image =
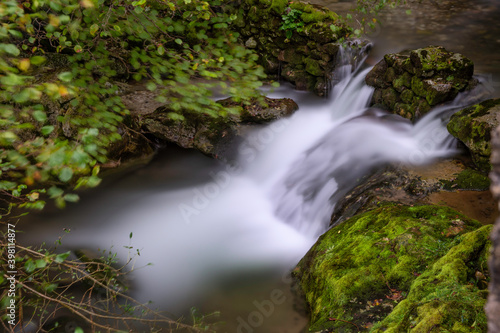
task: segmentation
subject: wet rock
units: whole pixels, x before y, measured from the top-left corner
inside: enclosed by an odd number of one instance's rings
[[[435,325],[450,331],[464,331],[474,325],[480,331],[486,330],[486,318],[482,309],[486,301],[488,272],[486,265],[490,244],[488,238],[492,226],[483,226],[448,207],[436,206],[415,206],[387,205],[356,216],[333,228],[323,235],[300,262],[294,272],[308,304],[311,317],[310,331],[346,331],[353,328],[353,324],[360,328],[370,327],[373,332],[429,332]]]
[[[356,215],[379,207],[385,204],[419,205],[426,204],[440,204],[447,205],[485,224],[493,222],[497,215],[496,203],[489,193],[488,189],[490,182],[486,174],[470,168],[471,161],[467,160],[463,162],[458,160],[445,160],[432,165],[424,167],[398,166],[388,166],[360,179],[358,185],[349,191],[336,205],[331,217],[331,226],[335,226]],[[467,201],[467,205],[462,204]]]
[[[387,110],[412,120],[416,120],[430,110],[432,106],[445,102],[453,100],[459,92],[472,88],[476,82],[472,77],[474,68],[472,61],[460,54],[447,51],[442,47],[429,46],[425,48],[402,52],[397,54],[387,54],[367,75],[365,80],[367,84],[376,88],[372,101],[372,105],[376,104]]]
[[[490,158],[491,152],[491,133],[500,123],[500,99],[491,99],[464,109],[454,114],[451,118],[447,126],[448,131],[454,136],[465,144],[472,156],[474,162],[479,169],[487,172],[491,170]]]
[[[147,115],[140,120],[143,132],[154,137],[162,142],[174,143],[184,148],[194,148],[207,155],[216,156],[224,153],[226,146],[236,141],[239,134],[239,125],[244,124],[252,124],[268,122],[290,115],[299,108],[293,100],[285,98],[281,99],[275,99],[265,98],[263,105],[256,102],[249,105],[243,105],[230,99],[222,100],[218,102],[227,107],[238,107],[240,112],[226,116],[213,117],[203,114],[183,114],[180,119],[173,111],[166,107],[159,108],[154,113]]]

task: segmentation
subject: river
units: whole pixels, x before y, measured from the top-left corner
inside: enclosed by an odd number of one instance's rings
[[[464,102],[459,100],[454,104],[434,110],[415,124],[367,107],[373,90],[363,84],[369,66],[352,69],[347,52],[338,72],[342,79],[335,87],[329,99],[318,98],[308,93],[295,91],[285,84],[267,95],[271,97],[292,97],[301,107],[292,117],[250,130],[240,148],[238,159],[228,164],[206,157],[197,152],[167,146],[151,164],[121,177],[108,180],[104,186],[82,194],[82,200],[63,211],[50,211],[29,216],[29,228],[18,240],[25,244],[53,244],[59,235],[63,236],[61,250],[85,249],[91,252],[111,249],[124,261],[131,253],[135,270],[131,275],[131,295],[141,301],[153,301],[155,306],[176,316],[185,315],[193,305],[202,313],[221,312],[219,332],[258,333],[299,333],[307,324],[307,319],[293,308],[301,307],[290,291],[289,271],[328,227],[330,214],[335,204],[356,182],[359,177],[387,162],[415,165],[423,165],[457,153],[454,140],[445,129],[445,117]],[[375,47],[367,60],[371,64],[384,53],[415,45],[417,41],[410,38],[401,44],[400,38],[382,29],[375,38]],[[496,74],[495,64],[488,63],[487,57],[479,57],[478,68]]]

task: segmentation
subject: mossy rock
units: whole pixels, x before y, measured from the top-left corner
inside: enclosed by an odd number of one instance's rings
[[[488,276],[486,261],[490,227],[481,227],[480,223],[470,219],[451,208],[439,206],[414,206],[387,205],[356,216],[333,228],[323,235],[300,262],[294,272],[308,304],[311,317],[310,331],[330,330],[336,332],[357,332],[354,325],[365,331],[375,322],[381,322],[375,326],[377,330],[390,329],[396,326],[406,328],[392,332],[424,332],[416,330],[411,326],[423,325],[429,321],[428,313],[435,313],[439,308],[455,306],[461,314],[452,311],[454,318],[444,315],[440,317],[434,316],[438,328],[445,328],[452,332],[454,322],[461,322],[462,309],[465,316],[464,325],[472,326],[474,317],[478,328],[485,319],[482,309],[485,299],[484,283],[476,281],[474,276],[478,270],[482,276]]]
[[[487,175],[475,170],[471,169],[466,169],[456,175],[455,179],[442,181],[443,188],[447,190],[454,190],[458,189],[463,190],[470,190],[485,191],[489,189],[491,182]]]
[[[239,126],[243,124],[255,124],[269,122],[290,115],[299,108],[293,100],[287,98],[273,99],[265,97],[263,103],[255,101],[249,104],[237,102],[230,98],[218,101],[222,105],[233,110],[238,110],[238,113],[229,113],[215,117],[199,113],[182,113],[181,116],[166,106],[159,108],[154,112],[145,116],[141,120],[142,131],[162,142],[174,143],[184,148],[194,148],[209,156],[217,156],[224,153],[226,148],[238,140]]]
[[[233,6],[231,10],[238,17],[233,27],[242,35],[241,41],[249,48],[253,48],[260,57],[260,63],[265,69],[268,74],[278,74],[280,78],[293,83],[298,90],[310,90],[321,96],[325,95],[324,81],[334,68],[336,55],[339,48],[338,38],[351,34],[352,29],[343,23],[337,14],[324,7],[303,2],[293,2],[281,0],[242,0],[239,7]],[[283,25],[283,18],[293,10],[299,11],[300,16],[296,17],[296,27],[288,27],[286,31],[282,29]],[[331,29],[332,24],[337,29]],[[279,62],[276,66],[276,58]]]
[[[500,123],[500,99],[491,99],[464,109],[454,114],[451,118],[447,126],[448,131],[455,137],[465,144],[471,153],[473,161],[480,170],[487,172],[491,170],[490,158],[491,152],[491,133]]]
[[[389,315],[382,321],[375,325],[371,332],[384,332],[388,333],[409,332],[487,332],[487,321],[484,309],[488,293],[487,286],[489,279],[487,269],[487,262],[491,245],[489,238],[493,225],[488,225],[457,237],[459,243],[452,247],[449,251],[417,278],[413,282],[407,297],[399,303]]]
[[[429,47],[387,55],[368,73],[365,80],[367,84],[376,88],[371,105],[377,104],[389,111],[410,119],[414,121],[426,113],[435,105],[453,100],[459,92],[472,88],[476,81],[472,78],[474,67],[471,60],[458,53],[449,52],[442,47],[430,46]],[[407,105],[403,113],[401,107],[393,101],[403,100]],[[381,94],[377,91],[388,91],[393,88],[397,96],[393,94]]]

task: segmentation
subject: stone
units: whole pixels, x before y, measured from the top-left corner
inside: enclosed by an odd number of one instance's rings
[[[196,149],[207,155],[216,157],[224,153],[226,148],[233,143],[238,141],[239,129],[242,124],[254,124],[267,122],[291,115],[298,107],[294,101],[286,98],[278,99],[264,98],[264,105],[255,101],[249,105],[244,105],[229,98],[217,102],[226,107],[239,108],[239,113],[226,116],[213,117],[203,114],[184,113],[179,117],[178,113],[172,111],[166,106],[158,109],[151,114],[145,116],[141,121],[142,131],[151,135],[161,142],[176,143],[179,147]]]
[[[307,302],[311,318],[310,331],[344,331],[352,328],[354,324],[361,327],[378,322],[371,328],[371,332],[405,332],[412,328],[411,332],[429,332],[436,325],[449,331],[463,331],[474,324],[480,332],[486,330],[486,317],[483,310],[487,294],[487,284],[484,276],[488,275],[486,264],[490,246],[489,237],[491,226],[484,226],[448,207],[429,205],[418,206],[392,205],[383,206],[353,217],[331,229],[322,235],[293,271],[294,276]]]
[[[251,37],[245,42],[245,46],[248,48],[253,49],[257,47],[257,41],[252,37]]]
[[[458,93],[468,89],[472,89],[475,85],[475,81],[472,77],[474,67],[472,61],[460,54],[447,51],[442,47],[430,46],[425,48],[385,55],[383,59],[373,67],[366,77],[365,83],[376,88],[370,105],[380,105],[388,111],[407,117],[411,120],[415,120],[427,113],[433,106],[453,100]],[[402,101],[410,106],[403,107],[409,112],[401,112],[401,105],[393,101]],[[388,94],[389,88],[396,92]],[[410,95],[409,89],[414,95]],[[377,91],[383,90],[382,94]],[[400,107],[395,109],[396,105]]]
[[[488,172],[491,170],[490,156],[491,156],[491,133],[500,123],[500,99],[491,99],[461,110],[452,116],[447,126],[448,131],[455,137],[465,144],[469,151],[476,166],[481,170]]]

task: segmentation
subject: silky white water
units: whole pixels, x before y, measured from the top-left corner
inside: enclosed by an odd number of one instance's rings
[[[33,245],[44,241],[51,244],[64,227],[72,230],[63,239],[63,249],[113,249],[123,261],[130,254],[141,254],[134,259],[135,268],[143,267],[133,272],[132,295],[142,301],[151,300],[161,308],[173,311],[192,305],[220,280],[235,275],[264,270],[280,275],[294,266],[313,244],[318,236],[327,229],[335,203],[365,174],[387,163],[422,165],[456,153],[453,142],[442,119],[456,105],[434,110],[415,124],[378,110],[367,108],[373,90],[363,83],[367,70],[353,69],[348,58],[343,60],[336,75],[338,81],[328,100],[313,99],[307,103],[300,101],[311,95],[282,88],[268,95],[274,98],[289,94],[298,101],[300,109],[293,115],[252,131],[240,146],[238,160],[230,165],[220,163],[194,152],[149,167],[91,197],[64,213],[40,215],[22,238]],[[133,246],[131,252],[123,246]]]

